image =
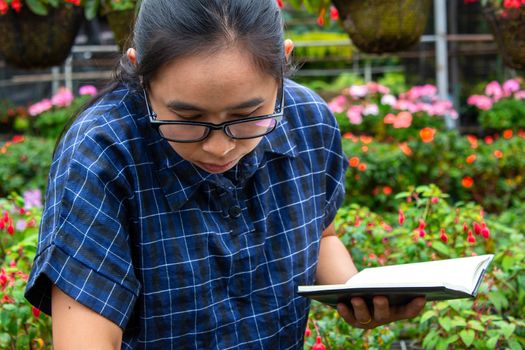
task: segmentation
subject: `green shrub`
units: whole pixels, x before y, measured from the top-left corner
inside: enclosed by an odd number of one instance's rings
[[[51,349],[51,323],[50,318],[28,303],[24,297],[25,288],[36,250],[38,239],[38,229],[42,207],[35,203],[25,203],[23,197],[12,195],[7,198],[0,198],[0,337],[0,349]]]
[[[0,146],[0,196],[4,196],[14,191],[20,193],[27,189],[36,188],[44,190],[51,163],[53,149],[55,144],[54,140],[29,136],[15,136],[12,140],[6,142]]]
[[[525,242],[521,233],[500,223],[497,216],[488,217],[479,205],[474,202],[450,204],[448,195],[433,184],[410,189],[395,196],[401,202],[396,213],[377,214],[364,207],[352,205],[341,208],[336,218],[336,231],[350,252],[358,269],[371,266],[388,265],[491,253],[496,255],[482,283],[476,299],[462,299],[429,303],[421,315],[413,319],[401,321],[366,331],[357,330],[347,326],[332,308],[314,303],[310,316],[310,326],[317,321],[318,331],[328,348],[337,349],[352,348],[389,349],[394,340],[406,339],[425,349],[498,349],[502,348],[521,349],[525,344],[525,323],[522,317],[525,312]]]

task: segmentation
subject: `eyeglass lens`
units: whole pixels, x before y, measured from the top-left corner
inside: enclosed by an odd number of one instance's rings
[[[261,120],[245,121],[225,126],[226,132],[230,137],[241,139],[254,138],[265,135],[274,129],[277,123],[277,119],[274,117],[270,117]],[[159,127],[160,134],[167,139],[175,141],[188,141],[199,140],[207,136],[208,132],[208,126],[183,124],[164,124]]]

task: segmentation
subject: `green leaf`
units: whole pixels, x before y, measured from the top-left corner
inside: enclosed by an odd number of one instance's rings
[[[424,349],[434,349],[439,338],[439,335],[436,329],[432,329],[431,331],[427,333],[423,340],[422,345]]]
[[[442,328],[447,332],[449,332],[452,328],[452,323],[450,318],[446,317],[442,317],[438,319],[438,321]]]
[[[42,15],[43,16],[48,14],[48,10],[47,8],[41,1],[37,0],[26,0],[26,3],[32,12],[38,15]]]
[[[498,326],[506,339],[511,338],[509,337],[513,334],[516,327],[515,325],[504,321],[498,321],[493,323]]]
[[[467,347],[471,345],[475,337],[475,332],[472,330],[462,330],[459,334],[459,335],[464,343]]]
[[[472,320],[468,321],[468,327],[469,327],[476,330],[481,331],[485,331],[485,329],[481,322],[475,320]]]
[[[508,345],[509,343],[509,347],[513,350],[523,350],[522,346],[520,344],[517,339],[512,338],[514,339],[510,339]]]
[[[435,349],[438,350],[447,350],[448,346],[446,339],[442,338],[441,338],[437,341]]]
[[[433,317],[437,317],[438,315],[436,311],[434,310],[428,310],[421,316],[420,323],[421,324]]]
[[[495,349],[496,347],[496,345],[500,337],[501,336],[497,335],[490,338],[486,341],[487,348],[491,349]]]
[[[452,321],[452,326],[453,328],[458,327],[466,327],[467,323],[463,317],[462,317],[456,316],[458,317],[454,317]]]
[[[443,243],[439,241],[435,241],[433,242],[432,243],[432,248],[438,252],[448,257],[449,257],[453,254],[450,253],[452,252],[450,248],[446,245]]]
[[[59,0],[48,0],[48,2],[51,6],[55,7],[59,7],[58,6],[60,2]]]
[[[500,292],[492,292],[488,294],[488,298],[498,311],[500,311],[504,308],[508,307],[508,301],[506,297]]]
[[[286,2],[291,4],[295,9],[300,9],[302,4],[302,0],[287,0]]]

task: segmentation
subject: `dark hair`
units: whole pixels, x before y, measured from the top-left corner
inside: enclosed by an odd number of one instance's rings
[[[211,54],[225,48],[240,47],[250,53],[254,63],[262,71],[280,80],[285,66],[283,23],[280,11],[275,0],[142,0],[135,22],[132,43],[137,52],[137,66],[133,65],[124,53],[115,71],[115,79],[80,110],[83,110],[93,104],[103,95],[123,82],[134,89],[146,88],[162,66],[179,58],[196,55]],[[61,136],[74,120],[76,116],[68,123]]]

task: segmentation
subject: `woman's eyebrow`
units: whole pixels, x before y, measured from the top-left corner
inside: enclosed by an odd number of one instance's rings
[[[205,108],[195,105],[181,101],[173,100],[167,103],[167,107],[173,110],[196,111],[205,111]],[[266,100],[260,97],[257,97],[244,101],[238,104],[232,105],[226,107],[227,110],[234,110],[250,108],[258,106]]]

